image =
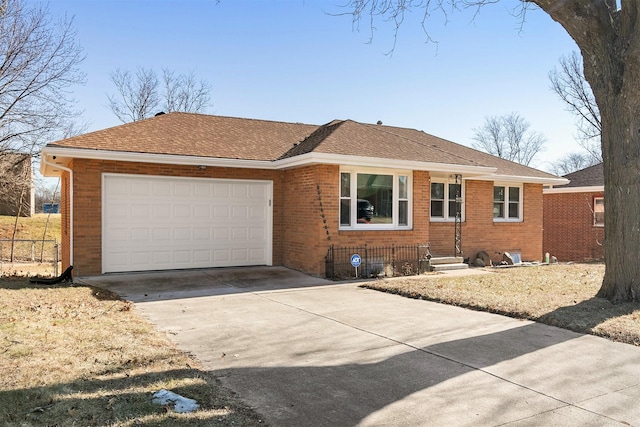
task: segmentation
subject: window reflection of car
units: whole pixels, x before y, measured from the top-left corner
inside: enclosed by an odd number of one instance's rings
[[[358,199],[357,202],[358,206],[357,207],[357,223],[369,223],[373,216],[374,211],[374,207],[368,200],[364,199]]]

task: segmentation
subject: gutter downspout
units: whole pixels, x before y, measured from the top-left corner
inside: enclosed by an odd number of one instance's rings
[[[69,204],[70,208],[69,215],[69,230],[70,250],[69,254],[70,262],[70,266],[74,266],[74,248],[73,239],[74,223],[73,218],[74,220],[73,187],[73,173],[72,169],[66,167],[58,164],[51,163],[47,160],[47,156],[42,156],[42,162],[47,165],[53,168],[58,168],[68,172],[70,176],[69,193]]]

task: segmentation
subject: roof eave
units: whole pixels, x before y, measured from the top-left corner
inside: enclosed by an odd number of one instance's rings
[[[524,176],[498,175],[495,167],[474,166],[443,163],[413,161],[322,153],[309,153],[277,161],[234,159],[150,153],[138,153],[51,146],[45,146],[41,154],[47,158],[49,162],[42,162],[40,168],[43,176],[59,176],[60,171],[55,171],[52,162],[65,166],[71,158],[166,164],[188,165],[212,167],[222,167],[277,170],[316,164],[332,164],[336,165],[393,169],[416,170],[433,172],[458,173],[467,179],[507,182],[518,182],[537,183],[547,185],[564,185],[570,181],[562,177],[554,178]]]
[[[484,175],[495,172],[496,168],[491,167],[462,165],[430,162],[412,161],[371,157],[345,155],[314,152],[276,161],[279,169],[283,169],[316,164],[331,164],[345,166],[349,166],[394,169],[417,170],[435,172],[459,173],[466,177],[469,176]]]
[[[571,193],[593,193],[604,192],[604,186],[603,185],[599,186],[591,186],[573,187],[551,188],[545,188],[543,191],[544,194],[548,194]]]
[[[548,185],[567,185],[570,181],[565,178],[557,177],[556,178],[550,177],[525,176],[493,174],[491,175],[473,177],[472,179],[508,183],[528,183]]]
[[[187,165],[213,167],[225,167],[259,169],[276,169],[273,161],[219,158],[165,154],[129,152],[87,149],[47,146],[42,149],[42,156],[46,156],[50,158],[58,157],[62,159],[70,159],[74,158],[83,159],[93,159],[162,164]],[[48,175],[46,166],[41,163],[41,172],[44,176],[58,176],[53,171]],[[56,162],[59,164],[65,164],[62,162]]]

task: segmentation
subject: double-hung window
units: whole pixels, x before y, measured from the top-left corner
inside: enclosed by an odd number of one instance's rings
[[[464,218],[464,190],[462,184],[458,184],[444,180],[440,181],[432,177],[430,188],[430,215],[431,221],[454,221],[456,216],[457,204],[458,197],[460,198],[461,218]]]
[[[600,227],[604,226],[605,219],[604,214],[604,197],[594,197],[593,211],[594,215],[594,226]]]
[[[494,193],[493,214],[494,222],[509,222],[507,221],[516,222],[522,221],[523,191],[522,186],[494,185]]]
[[[340,175],[340,206],[339,211],[340,229],[411,229],[411,214],[411,172],[397,171],[358,169],[342,169]]]

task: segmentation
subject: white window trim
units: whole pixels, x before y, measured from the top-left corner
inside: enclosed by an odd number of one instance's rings
[[[351,225],[340,225],[340,214],[338,210],[338,222],[340,231],[361,231],[384,230],[412,230],[413,198],[413,172],[409,170],[383,169],[377,168],[347,167],[341,167],[338,176],[339,191],[337,196],[339,202],[341,198],[340,189],[342,173],[350,173],[351,205]],[[392,189],[393,197],[393,209],[394,215],[392,224],[369,224],[357,223],[357,174],[372,174],[389,175],[393,176],[393,185]],[[398,225],[399,205],[399,176],[407,176],[407,192],[408,200],[407,225]]]
[[[448,206],[449,199],[448,194],[449,190],[448,189],[449,184],[456,184],[455,180],[442,178],[432,177],[429,184],[429,204],[430,222],[455,222],[455,217],[449,217]],[[435,217],[431,216],[431,183],[444,183],[445,193],[444,205],[445,217]],[[462,200],[461,205],[461,221],[465,223],[465,181],[463,178],[461,186],[461,196]]]
[[[602,200],[603,202],[603,208],[604,206],[604,196],[596,196],[594,197],[593,198],[593,226],[595,227],[602,228],[605,226],[604,222],[601,224],[596,223],[596,212],[595,210],[596,200]],[[604,217],[604,221],[606,222],[606,217]]]
[[[497,218],[493,217],[493,205],[495,201],[493,199],[493,192],[492,195],[492,203],[491,205],[492,209],[491,213],[493,218],[493,222],[502,223],[518,223],[524,221],[523,215],[524,195],[524,186],[522,183],[518,184],[501,182],[494,182],[493,187],[505,187],[507,191],[505,191],[505,215],[507,215],[505,218]],[[508,189],[510,187],[515,187],[519,188],[518,216],[518,218],[508,218]]]

